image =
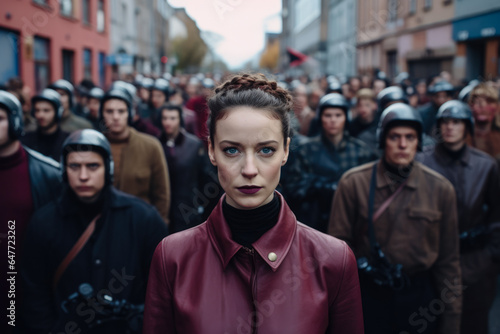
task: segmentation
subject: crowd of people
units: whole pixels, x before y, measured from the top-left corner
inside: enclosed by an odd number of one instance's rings
[[[495,297],[500,264],[500,80],[455,82],[447,71],[427,80],[414,80],[403,72],[391,81],[381,71],[377,75],[346,78],[331,76],[269,79],[257,73],[222,77],[210,74],[152,77],[137,76],[113,82],[110,87],[98,87],[86,79],[77,86],[61,78],[34,95],[16,78],[0,89],[0,184],[2,253],[8,254],[9,221],[15,221],[15,261],[8,256],[2,265],[1,284],[7,283],[9,259],[17,263],[16,327],[2,323],[2,333],[140,333],[144,314],[144,333],[248,333],[253,332],[334,333],[488,333],[489,312]],[[12,303],[3,292],[0,305],[5,309]]]

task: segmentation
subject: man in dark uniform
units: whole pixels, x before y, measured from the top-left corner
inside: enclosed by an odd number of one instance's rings
[[[60,159],[62,145],[69,133],[62,131],[59,124],[64,110],[60,101],[60,96],[55,90],[49,89],[45,89],[40,94],[33,97],[31,101],[32,109],[32,116],[37,120],[37,130],[34,132],[30,132],[21,138],[23,144],[57,161]]]
[[[56,90],[61,96],[60,100],[64,109],[61,119],[60,125],[62,130],[69,133],[76,130],[83,129],[89,129],[93,127],[91,123],[83,117],[77,116],[74,112],[75,105],[74,88],[72,84],[66,80],[60,79],[53,83],[48,86],[48,88]]]
[[[205,172],[209,164],[208,156],[205,151],[202,141],[195,136],[187,132],[184,128],[184,124],[182,107],[178,105],[166,105],[160,108],[163,131],[159,139],[162,145],[167,161],[172,197],[171,208],[169,216],[170,220],[169,231],[173,233],[188,229],[201,223],[206,203],[196,203],[195,198],[203,191],[206,178]]]
[[[142,326],[127,321],[127,317],[139,319],[144,299],[151,258],[158,243],[167,233],[167,229],[160,215],[154,207],[137,198],[118,191],[113,186],[113,162],[110,145],[102,134],[94,130],[81,130],[71,134],[64,143],[61,161],[65,189],[57,201],[36,212],[29,224],[24,252],[27,256],[22,268],[22,278],[25,296],[20,318],[25,329],[22,333],[53,333],[68,332],[68,327],[72,332],[93,333],[127,333],[132,328]],[[112,302],[119,304],[111,307]]]
[[[153,124],[161,130],[161,117],[159,109],[162,106],[167,103],[169,98],[171,89],[170,84],[166,79],[160,78],[155,80],[154,84],[151,88],[151,98],[150,96],[151,103],[151,107],[147,119]]]
[[[391,86],[382,90],[377,96],[377,100],[378,108],[375,117],[375,119],[372,123],[372,125],[358,135],[357,138],[361,140],[376,152],[377,152],[377,138],[376,133],[381,113],[386,108],[392,104],[400,102],[403,103],[408,103],[407,97],[403,90],[398,86]]]
[[[437,124],[442,141],[434,147],[426,150],[419,158],[421,162],[447,178],[453,185],[456,191],[459,227],[461,239],[461,263],[463,284],[468,287],[464,292],[461,334],[487,334],[489,323],[488,317],[496,292],[496,278],[499,272],[499,264],[494,262],[500,259],[500,207],[497,202],[500,191],[499,171],[495,160],[488,155],[466,144],[465,140],[468,134],[474,135],[474,122],[471,111],[467,105],[454,99],[443,104],[440,108],[437,115]]]
[[[298,220],[322,232],[326,232],[334,193],[338,182],[343,173],[352,168],[377,159],[375,153],[363,142],[350,136],[348,130],[347,113],[349,109],[349,103],[343,96],[337,93],[331,93],[321,99],[318,109],[318,118],[321,123],[321,130],[320,134],[299,146],[295,153],[294,165],[290,167],[287,183],[284,187],[285,194]]]
[[[453,98],[453,94],[455,90],[452,84],[446,81],[439,81],[429,88],[428,92],[431,96],[431,102],[428,103],[420,107],[418,110],[423,120],[424,132],[425,133],[430,136],[435,137],[436,131],[436,115],[441,105],[446,102],[451,100]]]
[[[386,108],[381,117],[378,131],[379,145],[383,152],[381,160],[352,169],[344,174],[335,193],[329,225],[329,234],[344,240],[351,246],[357,258],[363,301],[366,334],[409,333],[433,333],[446,334],[459,332],[461,307],[461,278],[456,201],[454,187],[444,177],[414,160],[417,150],[421,148],[423,127],[420,116],[412,107],[398,102]]]
[[[102,99],[104,95],[104,91],[98,87],[94,87],[89,91],[88,96],[88,111],[87,118],[92,124],[94,128],[99,131],[104,131],[104,124],[100,123],[100,119],[99,115],[100,105]]]

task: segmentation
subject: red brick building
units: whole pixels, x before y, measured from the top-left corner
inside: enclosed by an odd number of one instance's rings
[[[104,88],[110,83],[111,79],[109,66],[106,66],[106,57],[109,52],[109,0],[11,0],[3,4],[0,9],[0,84],[5,84],[9,78],[17,76],[35,93],[46,87],[48,83],[63,78],[73,83],[78,83],[85,78],[91,79],[95,84]]]

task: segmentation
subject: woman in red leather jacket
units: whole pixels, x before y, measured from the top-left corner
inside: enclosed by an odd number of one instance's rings
[[[158,246],[153,257],[147,291],[143,332],[148,334],[163,333],[309,333],[340,333],[363,334],[363,319],[356,261],[351,250],[344,242],[310,228],[298,222],[281,195],[275,190],[280,178],[280,170],[287,160],[289,149],[289,112],[292,108],[292,99],[288,92],[259,74],[255,75],[244,74],[235,76],[215,89],[215,93],[209,100],[209,156],[212,164],[216,166],[220,183],[225,193],[205,223],[193,228],[167,237]],[[209,187],[205,187],[206,196],[211,196]]]

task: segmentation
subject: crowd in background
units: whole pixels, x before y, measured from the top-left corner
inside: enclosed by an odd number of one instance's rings
[[[84,80],[77,85],[61,79],[54,82],[41,92],[32,92],[18,79],[12,79],[1,89],[12,93],[20,102],[24,127],[17,138],[26,147],[63,164],[63,144],[70,134],[82,129],[94,129],[102,133],[109,142],[114,168],[112,184],[117,189],[141,199],[155,208],[167,226],[169,235],[203,223],[222,195],[215,168],[208,159],[207,99],[224,77],[208,73],[204,74],[174,76],[167,74],[161,78],[152,78],[139,75],[111,83],[111,87],[97,87],[92,81]],[[279,85],[289,90],[293,95],[294,107],[291,113],[292,136],[288,163],[283,167],[279,188],[299,221],[327,234],[332,208],[332,202],[341,177],[349,170],[383,157],[378,142],[379,121],[384,110],[393,104],[403,103],[417,110],[422,119],[422,153],[442,143],[437,116],[441,106],[449,101],[460,101],[470,112],[466,144],[491,156],[500,166],[500,79],[459,82],[445,72],[426,80],[415,80],[403,72],[395,78],[387,78],[382,71],[372,77],[367,75],[347,78],[331,75],[318,78],[276,76]],[[32,203],[28,206],[29,215],[17,222],[19,230],[17,237],[21,245],[24,230],[37,206]],[[0,160],[0,175],[9,167],[9,163]],[[8,196],[2,190],[2,202]],[[495,292],[493,288],[484,293]]]

